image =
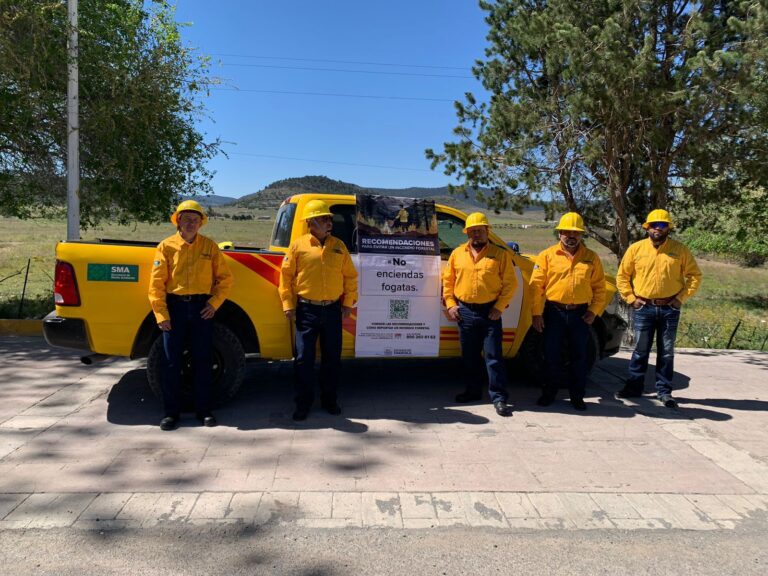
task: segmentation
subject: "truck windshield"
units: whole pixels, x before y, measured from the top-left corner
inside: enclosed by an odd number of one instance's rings
[[[282,205],[277,214],[271,241],[271,245],[285,248],[289,247],[291,238],[291,233],[297,205],[292,203]]]

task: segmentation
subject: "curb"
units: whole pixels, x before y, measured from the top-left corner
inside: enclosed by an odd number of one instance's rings
[[[463,526],[532,531],[618,530],[623,531],[650,530],[726,531],[760,529],[768,504],[767,496],[757,494],[598,493],[576,492],[328,492],[296,491],[170,492],[96,492],[0,493],[5,508],[0,514],[0,530],[65,528],[96,529],[137,529],[159,526],[239,525],[243,526],[282,525],[320,529],[379,528],[418,530]]]
[[[43,336],[42,324],[42,320],[38,319],[27,320],[7,319],[0,319],[0,335],[12,335],[35,336]]]

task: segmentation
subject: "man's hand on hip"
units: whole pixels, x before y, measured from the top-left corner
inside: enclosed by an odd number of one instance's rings
[[[210,303],[206,303],[206,304],[201,311],[200,315],[203,319],[208,320],[212,318],[215,314],[216,310]]]
[[[595,315],[593,311],[587,310],[583,316],[582,317],[583,321],[588,325],[592,325],[595,319]]]
[[[503,312],[495,308],[492,308],[488,315],[489,320],[494,321],[498,320],[501,316]]]
[[[458,322],[460,317],[459,314],[459,308],[458,306],[454,306],[452,307],[447,309],[447,315],[450,321]]]
[[[532,318],[532,325],[533,329],[540,333],[544,331],[544,321],[542,315],[534,315]]]
[[[296,316],[295,312],[295,308],[290,310],[285,310],[284,313],[287,319],[292,322],[294,321]]]

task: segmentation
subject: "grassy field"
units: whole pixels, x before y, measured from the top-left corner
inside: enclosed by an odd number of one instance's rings
[[[698,258],[705,278],[701,290],[685,307],[678,341],[679,346],[723,348],[738,325],[731,347],[768,350],[768,268],[744,268],[734,264]],[[17,316],[28,260],[30,265],[22,317],[40,317],[52,309],[52,290],[55,243],[66,237],[66,222],[62,220],[26,220],[0,218],[0,318],[12,318]],[[273,223],[274,211],[253,211],[254,220],[235,220],[214,217],[202,232],[218,241],[229,240],[243,246],[264,247],[268,245]],[[505,240],[518,242],[523,253],[536,253],[557,241],[551,228],[520,228],[521,225],[544,224],[539,220],[541,212],[520,215],[491,215],[491,221],[497,233]],[[111,238],[130,240],[158,241],[174,232],[169,222],[165,225],[110,226],[86,231],[82,234],[83,239]],[[616,258],[606,249],[593,241],[587,243],[602,257],[607,272],[614,273],[617,268]]]

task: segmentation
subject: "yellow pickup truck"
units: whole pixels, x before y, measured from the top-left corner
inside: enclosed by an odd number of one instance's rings
[[[45,337],[51,345],[89,351],[85,363],[102,356],[147,357],[148,380],[155,394],[160,392],[162,340],[147,298],[148,281],[156,243],[108,240],[59,242],[56,248],[55,293],[56,310],[43,321]],[[281,260],[291,241],[308,232],[306,222],[296,217],[309,200],[321,198],[328,203],[333,214],[333,234],[344,242],[356,261],[356,198],[350,195],[300,194],[286,199],[278,209],[269,250],[234,247],[223,250],[234,276],[234,286],[229,298],[215,315],[214,370],[215,394],[220,404],[228,400],[238,391],[243,378],[246,356],[267,359],[289,359],[293,357],[292,328],[282,311],[277,289]],[[533,264],[527,257],[512,252],[519,288],[503,316],[505,358],[519,357],[527,371],[536,374],[542,358],[539,334],[531,329],[531,295],[528,283]],[[616,312],[616,288],[612,279],[607,281],[610,303],[604,314],[594,322],[590,348],[591,365],[600,357],[615,353],[620,345],[626,325]],[[450,206],[436,205],[441,259],[446,262],[452,250],[467,240],[463,231],[466,215]],[[457,325],[443,317],[440,323],[439,357],[460,356]],[[355,349],[356,318],[354,314],[343,323],[343,357],[353,358]],[[508,249],[503,240],[491,232],[491,242]],[[186,391],[192,393],[187,370]]]

